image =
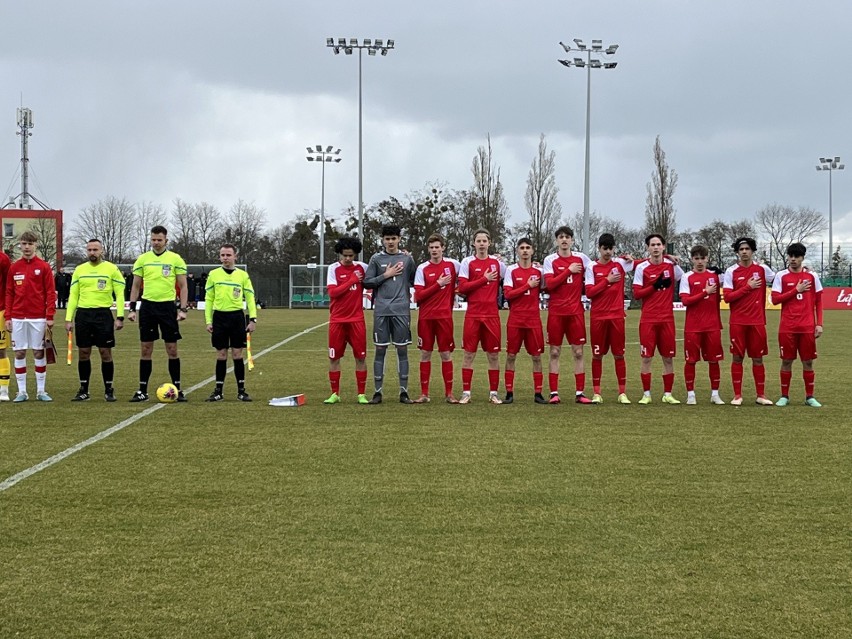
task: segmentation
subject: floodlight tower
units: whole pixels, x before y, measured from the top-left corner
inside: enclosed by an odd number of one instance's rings
[[[356,38],[340,38],[336,39],[328,37],[327,42],[327,47],[332,49],[335,55],[339,55],[342,50],[347,55],[351,55],[356,48],[359,54],[358,59],[358,237],[364,243],[363,222],[363,147],[362,128],[363,124],[362,111],[362,53],[366,49],[371,57],[379,53],[383,56],[387,55],[389,51],[394,49],[395,43],[393,39],[384,40],[365,38],[361,42]]]
[[[614,56],[619,46],[618,44],[611,44],[604,48],[601,40],[593,39],[590,47],[585,44],[582,39],[575,38],[573,47],[560,42],[560,44],[566,53],[574,51],[585,55],[585,59],[576,56],[573,60],[562,59],[558,61],[566,67],[587,68],[586,130],[585,135],[585,166],[584,199],[583,232],[582,237],[583,249],[587,254],[591,254],[589,195],[590,187],[590,121],[591,69],[612,69],[617,66],[617,62],[603,62],[598,58],[592,58],[592,54],[603,54],[607,56]]]
[[[841,163],[841,159],[838,155],[834,157],[821,157],[819,160],[820,164],[816,166],[816,171],[828,171],[829,177],[829,273],[831,270],[831,265],[833,257],[833,206],[832,183],[832,173],[837,170],[845,170],[845,165]]]
[[[29,180],[28,169],[29,160],[28,153],[28,139],[33,134],[29,132],[33,127],[33,118],[31,109],[24,107],[17,108],[17,123],[19,130],[17,133],[21,138],[21,188],[20,203],[21,209],[30,209],[28,184]]]
[[[320,242],[320,251],[319,255],[320,267],[320,277],[323,277],[324,261],[324,230],[325,230],[324,199],[325,163],[330,162],[338,163],[343,159],[339,157],[341,149],[330,146],[324,147],[319,144],[314,147],[306,147],[308,154],[306,158],[308,162],[320,162],[322,166],[321,195],[320,230],[319,240]]]

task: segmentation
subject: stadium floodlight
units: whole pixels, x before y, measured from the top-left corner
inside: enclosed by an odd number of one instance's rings
[[[332,47],[334,46],[334,39],[332,38],[327,38],[327,46]]]
[[[832,175],[835,170],[845,170],[845,165],[841,163],[841,158],[837,156],[832,157],[819,157],[820,165],[815,166],[818,171],[828,171],[829,177],[829,249],[828,253],[829,257],[829,268],[830,270],[833,258],[833,192]]]
[[[348,46],[345,38],[339,38],[338,46],[345,46],[345,52],[348,56],[357,48],[359,53],[358,64],[358,197],[358,236],[363,245],[364,239],[363,173],[363,132],[362,67],[363,50],[367,50],[369,56],[375,56],[379,51],[382,56],[386,56],[389,50],[394,48],[396,42],[390,38],[385,45],[384,40],[379,38],[371,39],[366,37],[360,45],[357,38],[350,38]],[[334,48],[329,42],[334,39],[327,38],[327,46]],[[335,54],[339,52],[335,48]]]
[[[604,47],[602,39],[592,39],[590,49],[581,38],[573,38],[574,48],[560,41],[559,44],[567,54],[575,51],[585,55],[585,59],[581,57],[576,57],[571,61],[562,59],[558,60],[565,67],[587,68],[587,91],[585,145],[584,211],[583,216],[582,248],[584,252],[590,253],[593,248],[590,233],[590,119],[591,93],[591,69],[614,69],[618,62],[590,58],[593,52],[610,56],[615,54],[620,45],[614,43]]]
[[[316,145],[316,151],[312,151],[308,146],[309,154],[306,158],[308,162],[318,162],[322,164],[321,188],[321,207],[319,224],[320,228],[319,240],[320,246],[319,265],[320,263],[320,277],[323,277],[324,261],[325,226],[324,203],[325,162],[333,162],[338,163],[341,161],[339,148],[335,150],[333,146],[328,146],[324,148],[322,145]]]

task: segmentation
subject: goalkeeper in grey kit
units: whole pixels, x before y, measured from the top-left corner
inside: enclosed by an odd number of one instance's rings
[[[401,229],[396,225],[385,225],[381,231],[384,250],[371,257],[363,282],[364,289],[373,289],[374,325],[373,335],[375,347],[374,371],[375,393],[369,403],[376,404],[382,403],[385,360],[388,346],[392,344],[396,347],[400,388],[399,401],[404,404],[412,404],[408,391],[409,364],[408,355],[408,346],[411,342],[410,315],[410,289],[414,282],[416,266],[410,255],[401,252],[399,248]]]

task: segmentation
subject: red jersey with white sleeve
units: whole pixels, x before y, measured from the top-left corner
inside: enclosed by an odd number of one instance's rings
[[[634,262],[625,260],[621,258],[615,258],[604,264],[599,261],[591,262],[585,273],[586,296],[591,300],[590,318],[605,320],[625,318],[624,301],[624,285],[626,273],[632,272],[634,268]],[[620,274],[621,279],[613,283],[608,282],[608,276],[615,273]]]
[[[328,267],[327,282],[327,288],[330,299],[330,321],[333,323],[360,322],[364,321],[363,304],[363,280],[367,267],[365,263],[357,261],[348,266],[336,262]]]
[[[772,303],[782,305],[779,329],[779,333],[813,333],[817,325],[823,326],[822,287],[820,278],[814,272],[801,272],[795,273],[786,269],[776,274],[772,287]],[[809,289],[799,292],[797,285],[803,281],[810,281],[811,285]]]
[[[39,257],[34,257],[29,259],[21,258],[10,265],[6,281],[5,314],[5,320],[20,319],[42,319],[53,320],[56,308],[56,296],[54,276],[50,265]]]
[[[720,312],[721,290],[720,276],[712,271],[706,270],[702,272],[690,271],[681,279],[679,291],[681,301],[686,308],[686,314],[684,332],[706,332],[722,329]],[[706,288],[713,285],[717,287],[716,293],[710,295],[706,293]]]
[[[726,270],[723,280],[724,298],[730,308],[730,324],[751,325],[765,325],[766,286],[774,281],[775,274],[767,265],[753,263],[747,267],[736,264]],[[750,281],[756,281],[760,284],[753,289],[749,284]]]
[[[654,264],[649,260],[645,260],[638,264],[635,269],[633,283],[634,298],[642,300],[640,323],[649,323],[674,321],[673,308],[674,293],[676,289],[676,282],[682,279],[684,273],[680,267],[667,258],[663,258],[662,263]],[[654,288],[655,283],[662,279],[669,279],[672,283],[666,288]]]
[[[499,310],[497,305],[500,280],[505,276],[506,268],[505,264],[490,256],[484,259],[479,259],[474,256],[469,256],[461,262],[458,287],[459,293],[467,297],[467,306],[466,317],[473,318],[488,318],[499,317]],[[489,271],[498,273],[498,277],[491,282],[484,275]]]
[[[419,319],[444,319],[452,317],[456,284],[461,265],[457,260],[444,258],[437,264],[430,260],[419,265],[416,271],[414,281],[414,298],[419,308]],[[442,286],[438,283],[438,279],[449,274],[452,278],[449,284]]]
[[[529,278],[536,277],[541,283],[543,275],[540,267],[532,266],[524,269],[519,263],[507,267],[503,282],[505,298],[509,301],[510,311],[506,327],[530,327],[536,324],[541,325],[540,304],[540,296],[541,284],[533,288],[529,287]]]
[[[549,295],[548,311],[550,315],[580,315],[584,313],[582,298],[585,271],[592,263],[591,259],[585,254],[572,251],[569,256],[560,256],[557,252],[546,257],[543,264],[543,272],[545,280],[545,287]],[[580,264],[581,268],[579,272],[572,273],[571,264]]]

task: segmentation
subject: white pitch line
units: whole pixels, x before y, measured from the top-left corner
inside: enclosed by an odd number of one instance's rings
[[[102,440],[163,408],[165,404],[156,404],[135,415],[80,442],[4,480],[0,485],[0,492],[6,491],[22,481],[33,475]],[[293,335],[263,350],[253,357],[258,358],[297,338],[329,324],[325,322]],[[216,379],[212,376],[194,385],[187,390],[186,395],[205,386]]]

